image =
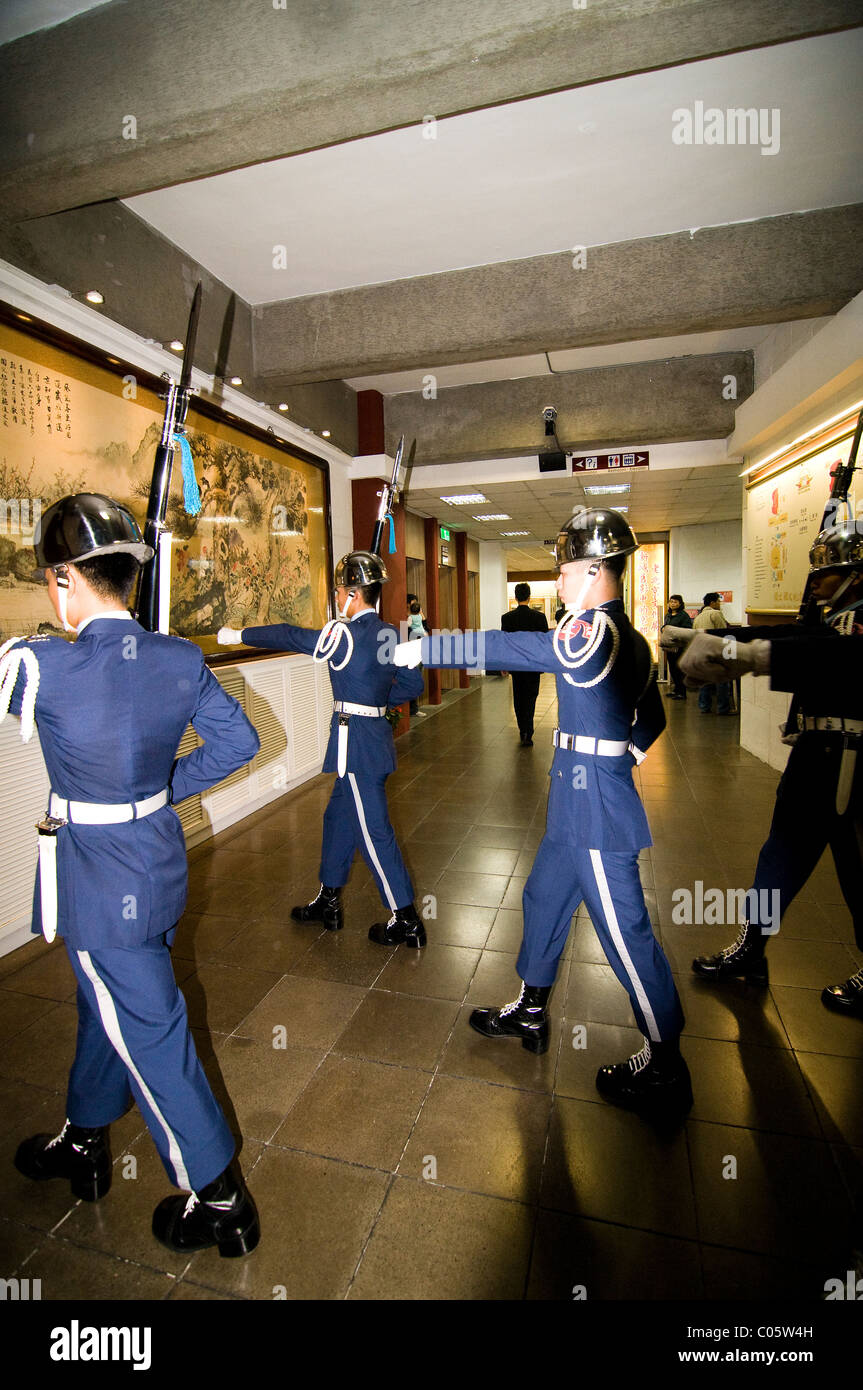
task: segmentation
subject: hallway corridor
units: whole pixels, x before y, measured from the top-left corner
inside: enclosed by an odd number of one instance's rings
[[[578,911],[552,999],[552,1045],[546,1056],[532,1057],[515,1041],[487,1042],[468,1028],[470,1010],[515,997],[522,889],[543,830],[556,701],[551,677],[542,677],[534,748],[520,748],[508,680],[490,679],[415,724],[398,743],[399,768],[389,781],[391,814],[410,868],[430,941],[422,953],[367,942],[368,925],[386,918],[365,865],[357,861],[345,896],[346,929],[336,935],[290,921],[290,906],[315,894],[322,817],[332,779],[321,776],[190,853],[189,905],[173,951],[201,1056],[233,1126],[244,1134],[241,1163],[261,1214],[262,1244],[247,1260],[225,1260],[213,1249],[187,1259],[161,1248],[149,1233],[152,1208],[170,1188],[136,1108],[113,1126],[114,1187],[99,1204],[75,1203],[65,1182],[30,1183],[13,1170],[12,1155],[25,1135],[60,1128],[75,1033],[74,979],[62,946],[35,942],[0,961],[0,1275],[42,1279],[42,1299],[589,1299],[820,1299],[827,1277],[846,1277],[852,1196],[863,1201],[863,1022],[825,1011],[819,991],[857,968],[851,925],[830,860],[823,860],[768,949],[771,987],[704,984],[690,973],[692,956],[730,943],[737,927],[673,925],[672,894],[676,888],[747,888],[769,823],[778,775],[738,746],[738,720],[699,716],[695,699],[665,703],[670,726],[636,774],[656,845],[641,856],[644,891],[687,1012],[683,1047],[696,1101],[685,1125],[667,1135],[602,1101],[593,1084],[597,1068],[641,1048],[626,996],[604,960],[588,917]]]

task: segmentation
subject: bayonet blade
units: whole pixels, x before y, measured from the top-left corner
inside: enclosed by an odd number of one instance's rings
[[[179,389],[183,392],[188,392],[190,388],[191,374],[194,363],[194,357],[200,312],[202,293],[202,288],[200,280],[196,286],[191,306],[186,336],[182,371]]]

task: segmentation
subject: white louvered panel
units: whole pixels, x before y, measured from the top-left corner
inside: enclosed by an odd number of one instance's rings
[[[328,741],[332,715],[332,704],[333,698],[328,666],[324,663],[315,665],[318,720],[319,746],[319,756],[322,763]]]
[[[296,663],[291,665],[286,682],[289,700],[290,740],[291,767],[293,775],[298,775],[321,762],[320,734],[319,730],[317,674],[314,667]]]
[[[184,831],[187,835],[201,827],[206,822],[200,794],[195,794],[182,802],[175,808]],[[178,758],[194,751],[202,742],[191,725],[188,725],[181,740],[176,754]]]
[[[250,784],[250,771],[248,765],[244,765],[204,794],[203,806],[213,819],[217,819],[232,810],[244,804],[251,799]],[[217,677],[224,690],[237,701],[247,714],[247,692],[245,679],[235,667],[223,672],[217,672]]]
[[[260,774],[274,764],[286,769],[288,765],[288,740],[286,730],[286,714],[285,683],[282,671],[277,668],[253,672],[253,667],[249,674],[249,716],[260,737],[261,747],[254,761],[254,767]]]
[[[46,812],[49,784],[37,735],[27,744],[21,743],[19,719],[8,717],[0,726],[0,880],[0,938],[30,920],[37,851],[35,824]]]

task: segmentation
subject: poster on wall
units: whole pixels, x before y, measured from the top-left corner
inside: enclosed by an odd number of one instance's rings
[[[804,588],[809,567],[809,551],[818,532],[831,485],[830,473],[836,463],[848,458],[849,440],[830,444],[783,471],[755,484],[748,490],[746,507],[747,589],[749,611],[797,611]],[[857,515],[853,490],[849,499],[853,514]]]
[[[634,627],[646,638],[650,646],[654,661],[658,660],[659,649],[658,645],[660,618],[664,605],[665,589],[666,546],[664,542],[644,543],[633,553],[631,566],[632,600],[632,618]]]
[[[237,628],[279,622],[319,627],[326,620],[330,571],[325,510],[327,477],[323,468],[274,443],[268,444],[230,423],[195,410],[193,402],[186,423],[203,507],[192,517],[183,509],[181,469],[176,453],[166,525],[172,533],[170,632],[194,640],[208,655],[219,651],[214,635],[223,624]],[[0,640],[37,631],[61,633],[43,585],[33,581],[33,529],[43,511],[61,496],[80,491],[101,492],[127,505],[143,528],[156,447],[161,433],[163,406],[156,393],[131,375],[122,376],[0,321]]]

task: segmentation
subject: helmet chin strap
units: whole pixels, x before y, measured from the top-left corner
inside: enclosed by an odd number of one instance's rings
[[[595,561],[590,566],[576,598],[572,604],[567,604],[567,610],[579,613],[585,611],[585,601],[587,594],[592,586],[599,571],[601,566],[599,561]]]
[[[68,593],[69,584],[65,566],[62,571],[56,570],[55,575],[57,590],[58,613],[65,630],[69,632],[76,631],[75,627],[69,622],[67,617]]]

